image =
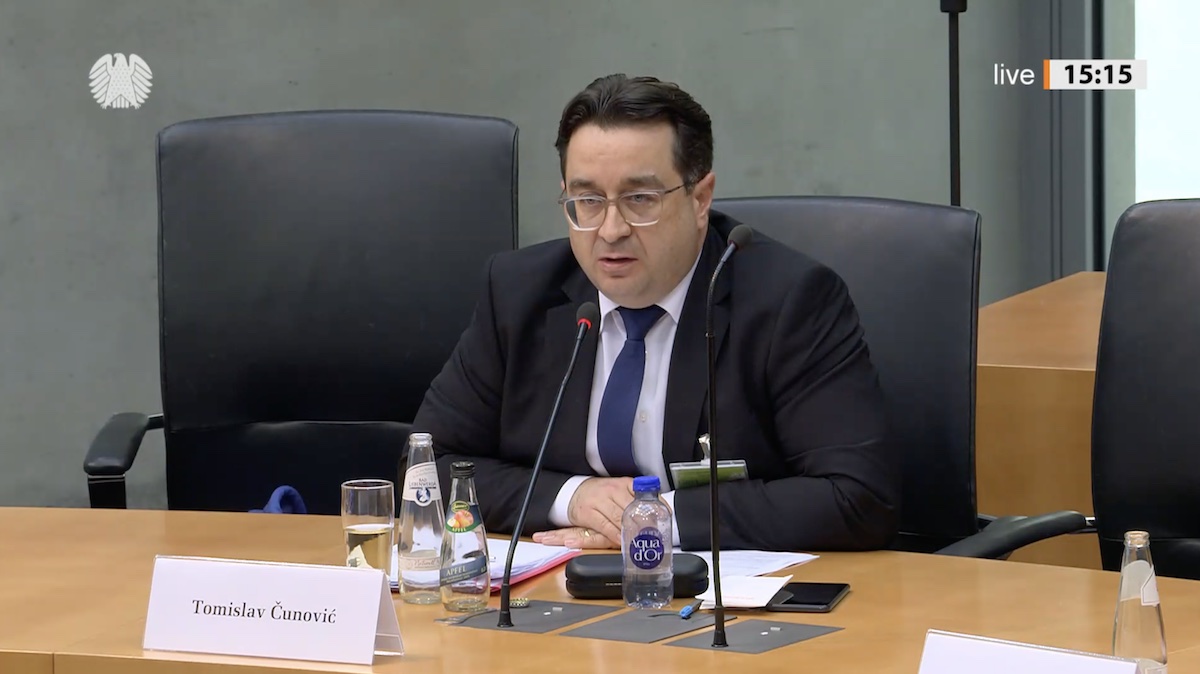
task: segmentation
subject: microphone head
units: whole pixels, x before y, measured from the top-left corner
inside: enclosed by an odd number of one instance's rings
[[[578,308],[576,318],[577,324],[585,322],[590,330],[599,320],[600,314],[599,309],[597,304],[593,302],[586,302]]]
[[[733,228],[728,237],[728,244],[732,244],[738,249],[743,248],[750,243],[753,236],[753,232],[752,228],[744,224],[740,224]]]

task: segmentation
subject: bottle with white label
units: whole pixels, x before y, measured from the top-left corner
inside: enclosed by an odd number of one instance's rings
[[[1118,657],[1137,659],[1139,674],[1167,674],[1167,653],[1163,622],[1155,574],[1149,547],[1149,534],[1144,531],[1131,531],[1126,533],[1124,539],[1125,547],[1122,560],[1118,600],[1114,619],[1113,654]]]
[[[414,433],[409,436],[406,471],[403,476],[397,543],[399,593],[405,602],[415,604],[432,604],[440,602],[440,585],[441,551],[444,527],[444,513],[431,435],[427,433]]]
[[[671,604],[674,589],[672,553],[673,540],[672,517],[670,510],[660,499],[660,479],[655,476],[639,476],[633,480],[634,499],[626,508],[622,516],[623,595],[628,607],[640,609],[661,609]]]

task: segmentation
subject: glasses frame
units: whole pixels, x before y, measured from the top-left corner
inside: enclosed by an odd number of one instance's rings
[[[661,216],[650,222],[640,223],[629,222],[619,205],[620,200],[630,196],[652,194],[657,196],[661,199],[667,195],[692,185],[689,181],[672,188],[654,189],[640,189],[622,193],[612,198],[604,196],[593,195],[569,197],[564,195],[559,198],[557,203],[563,207],[565,216],[572,229],[583,232],[595,231],[601,228],[607,218],[607,212],[611,206],[616,205],[618,214],[625,223],[632,227],[645,227],[655,225],[661,220]],[[603,203],[605,215],[596,227],[582,227],[572,220],[569,209],[572,203],[585,199],[600,199]]]

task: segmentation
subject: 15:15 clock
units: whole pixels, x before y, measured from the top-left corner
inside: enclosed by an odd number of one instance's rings
[[[1068,64],[1064,66],[1069,84],[1119,84],[1123,85],[1131,83],[1134,75],[1132,64],[1119,64],[1092,65],[1085,63],[1077,64]]]

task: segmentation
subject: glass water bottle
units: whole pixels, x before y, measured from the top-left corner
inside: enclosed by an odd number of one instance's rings
[[[425,433],[412,433],[409,438],[406,469],[404,474],[397,545],[399,592],[405,602],[415,604],[434,604],[440,600],[439,583],[444,516],[431,434]]]
[[[1167,653],[1163,622],[1155,573],[1149,549],[1149,534],[1144,531],[1130,531],[1125,534],[1124,542],[1125,546],[1121,565],[1119,595],[1114,619],[1113,654],[1119,657],[1137,659],[1140,674],[1166,674]]]
[[[442,549],[442,562],[440,580],[443,605],[447,610],[469,612],[486,608],[490,594],[490,565],[485,528],[479,508],[474,480],[475,466],[471,461],[454,462],[451,467],[452,484],[446,515]]]

